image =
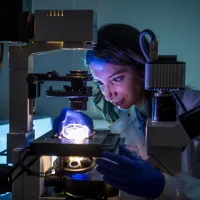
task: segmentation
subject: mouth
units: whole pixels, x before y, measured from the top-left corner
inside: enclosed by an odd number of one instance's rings
[[[113,102],[113,104],[117,106],[121,106],[124,102],[125,98],[123,98],[123,99],[117,102]]]

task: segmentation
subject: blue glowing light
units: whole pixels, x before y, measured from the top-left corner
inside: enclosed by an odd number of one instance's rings
[[[72,174],[71,177],[73,180],[85,180],[85,175],[83,174]]]

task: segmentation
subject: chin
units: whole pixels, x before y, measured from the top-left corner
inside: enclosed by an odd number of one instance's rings
[[[116,106],[121,110],[125,110],[129,109],[132,105],[129,105],[125,104],[127,105]]]

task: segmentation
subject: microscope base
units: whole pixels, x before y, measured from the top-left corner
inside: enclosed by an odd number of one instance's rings
[[[153,122],[151,118],[147,120],[146,131],[146,139],[147,153],[149,156],[149,163],[153,166],[160,169],[162,171],[170,174],[174,174],[177,173],[181,171],[182,159],[182,150],[190,143],[190,139],[181,124],[180,121],[159,121]],[[167,171],[165,170],[168,169]]]
[[[56,178],[55,185],[49,186],[46,181],[47,177],[32,176],[27,174],[28,173],[23,173],[13,182],[12,187],[12,200],[73,200],[85,200],[83,199],[92,200],[103,200],[112,199],[118,195],[118,190],[113,188],[107,190],[105,188],[105,183],[100,179],[94,179],[93,184],[89,181],[81,182],[77,181],[77,182],[73,179],[69,179],[69,181],[63,177],[61,177],[61,187]],[[52,165],[51,156],[42,156],[31,166],[27,168],[35,172],[46,173],[44,174],[50,177],[53,173],[46,174],[47,171],[51,171],[48,169],[52,169]],[[23,150],[20,148],[15,148],[13,154],[13,164],[17,163],[19,160],[19,156]],[[23,161],[24,165],[28,165],[28,164],[35,156],[29,156]],[[19,167],[14,172],[12,175],[13,180],[15,177],[23,168]],[[95,185],[95,187],[92,186]]]

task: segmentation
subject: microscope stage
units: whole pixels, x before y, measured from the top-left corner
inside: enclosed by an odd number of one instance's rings
[[[30,143],[30,147],[31,151],[38,153],[41,155],[64,156],[77,156],[92,157],[96,157],[100,156],[101,152],[104,151],[109,151],[116,152],[118,151],[118,147],[119,145],[124,143],[124,139],[120,138],[120,134],[114,134],[107,130],[101,130],[99,131],[95,131],[95,135],[91,138],[87,138],[83,140],[72,140],[64,138],[60,139],[55,137],[54,135],[56,135],[51,131],[50,131]]]

